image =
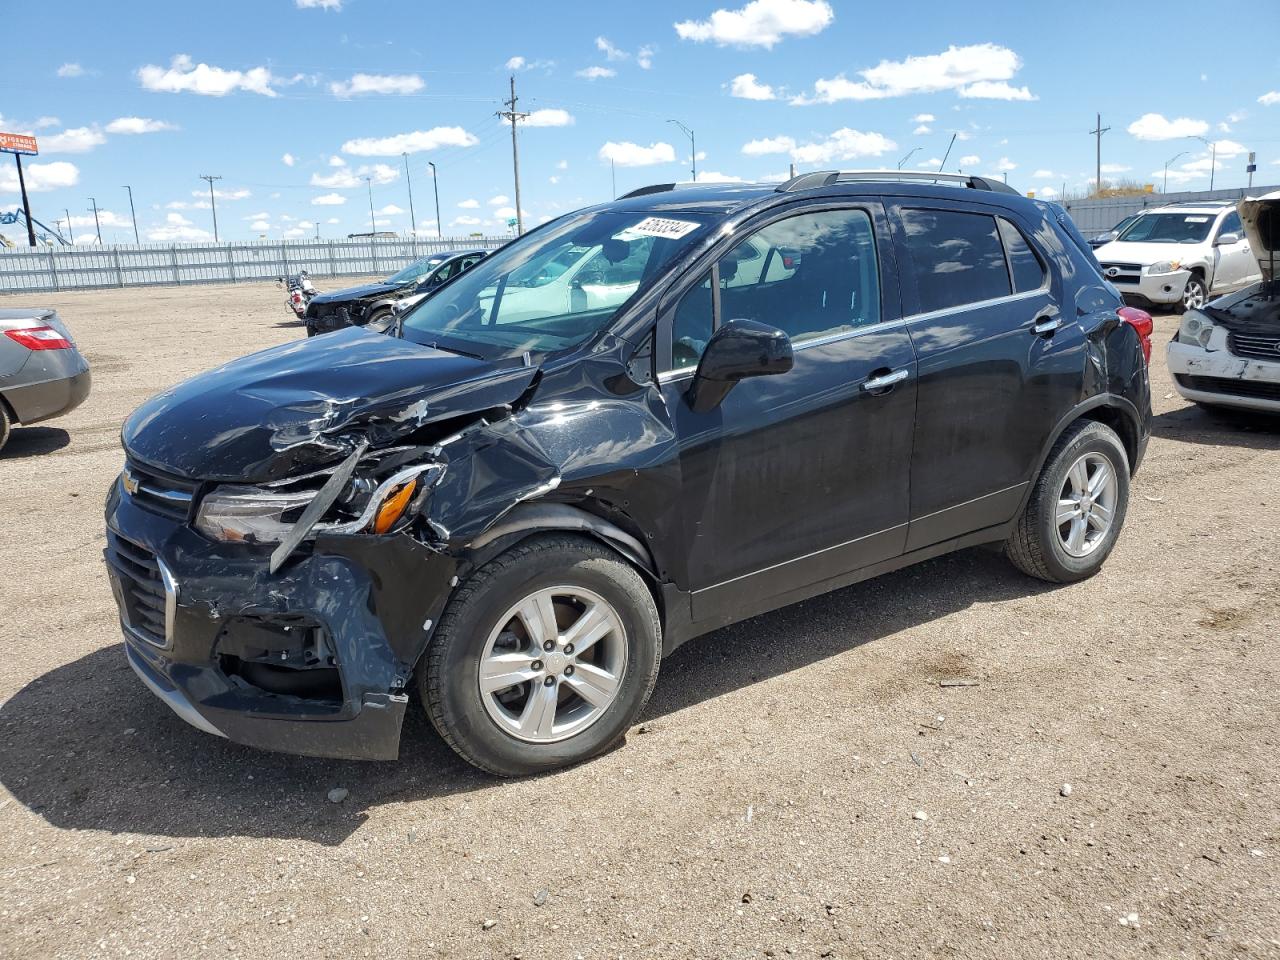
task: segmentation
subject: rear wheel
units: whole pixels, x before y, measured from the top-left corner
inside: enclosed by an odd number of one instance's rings
[[[433,725],[454,750],[475,766],[502,776],[524,775],[569,765],[596,756],[618,741],[637,717],[656,683],[661,651],[661,631],[653,596],[637,571],[600,543],[576,536],[548,535],[522,542],[477,571],[458,591],[443,616],[419,672],[419,689]]]
[[[1112,549],[1125,519],[1129,493],[1129,462],[1121,440],[1107,425],[1092,421],[1080,421],[1068,427],[1051,452],[1032,491],[1031,497],[1005,549],[1009,559],[1024,573],[1050,582],[1067,583],[1085,579],[1099,570]]]
[[[11,432],[11,423],[5,403],[0,399],[0,450],[3,450],[9,439]]]

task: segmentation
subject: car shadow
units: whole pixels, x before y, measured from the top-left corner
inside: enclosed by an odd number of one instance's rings
[[[297,320],[293,321],[286,321],[278,322],[273,325],[275,329],[295,328],[293,329],[305,327],[305,321],[301,320]]]
[[[1253,449],[1280,450],[1280,415],[1248,410],[1227,408],[1205,408],[1192,405],[1154,416],[1152,422],[1152,436],[1176,441],[1218,446],[1229,445]]]
[[[271,837],[337,845],[360,827],[370,807],[497,788],[500,782],[466,764],[435,734],[417,703],[410,706],[398,762],[335,761],[275,754],[233,744],[190,728],[144,690],[115,644],[59,667],[29,683],[0,707],[0,780],[16,799],[56,827],[172,837]],[[643,719],[647,723],[708,699],[814,663],[975,604],[1020,598],[1053,588],[1015,572],[1003,558],[980,548],[940,558],[716,631],[677,650],[666,663]],[[938,662],[916,665],[904,683],[929,683],[968,672],[954,656],[940,655]],[[327,803],[326,793],[336,786],[351,791],[345,803]]]
[[[42,455],[64,448],[71,443],[70,433],[62,428],[34,426],[32,427],[14,427],[6,444],[0,452],[0,459],[18,459]]]

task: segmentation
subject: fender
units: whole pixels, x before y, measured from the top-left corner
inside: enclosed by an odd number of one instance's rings
[[[503,539],[503,549],[533,533],[553,531],[577,531],[589,534],[616,550],[650,576],[657,579],[656,567],[648,550],[644,543],[614,524],[582,508],[570,504],[542,502],[519,504],[491,526],[477,536],[468,546],[473,554],[483,554],[485,547]]]

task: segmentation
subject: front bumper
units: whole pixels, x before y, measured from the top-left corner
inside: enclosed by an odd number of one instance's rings
[[[107,566],[120,615],[128,661],[149,689],[191,725],[238,743],[287,753],[353,759],[396,759],[411,673],[448,596],[457,563],[407,535],[327,537],[300,551],[275,576],[268,573],[266,549],[209,542],[188,526],[145,510],[115,484],[107,504]],[[306,668],[299,651],[321,645],[330,656]]]
[[[1107,278],[1125,298],[1160,305],[1174,304],[1180,301],[1191,273],[1185,269],[1173,273],[1152,275],[1144,272],[1135,278],[1129,274]]]
[[[1185,398],[1197,402],[1280,413],[1280,363],[1236,357],[1225,348],[1225,332],[1218,328],[1210,342],[1211,347],[1221,342],[1223,349],[1208,350],[1196,344],[1171,341],[1166,348],[1167,363],[1177,391]]]

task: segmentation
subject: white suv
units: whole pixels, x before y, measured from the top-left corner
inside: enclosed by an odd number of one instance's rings
[[[1105,275],[1127,299],[1142,300],[1157,306],[1171,306],[1179,312],[1200,307],[1211,298],[1257,282],[1262,276],[1233,201],[1205,201],[1172,204],[1147,211],[1127,226],[1115,239],[1094,251]]]

